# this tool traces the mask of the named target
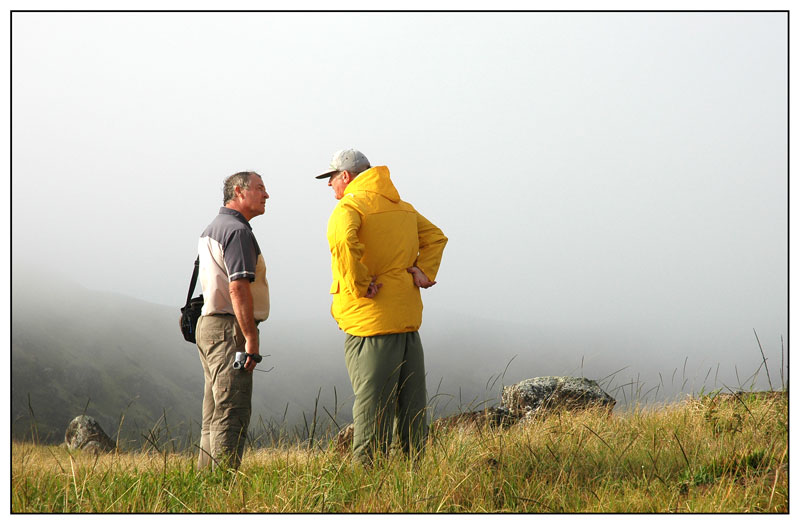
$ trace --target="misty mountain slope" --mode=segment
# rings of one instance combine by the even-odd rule
[[[202,377],[197,374],[196,352],[187,343],[183,349],[177,327],[177,315],[173,309],[145,303],[113,294],[94,292],[62,285],[49,291],[47,300],[24,293],[22,286],[16,286],[12,298],[11,348],[12,434],[18,438],[29,432],[31,407],[42,439],[60,441],[69,421],[84,411],[97,418],[108,434],[115,434],[124,413],[125,418],[121,435],[128,439],[136,439],[156,422],[166,409],[168,420],[178,424],[189,420],[185,417],[197,403],[192,392],[202,391]]]
[[[85,290],[62,280],[52,283],[45,296],[30,275],[16,274],[13,281],[11,339],[12,433],[17,439],[30,435],[33,413],[41,440],[60,442],[69,420],[85,411],[98,419],[105,430],[114,437],[123,415],[122,439],[142,442],[142,436],[165,414],[171,436],[198,435],[203,386],[202,371],[195,346],[183,341],[177,326],[178,309],[147,303],[116,294]],[[344,362],[343,335],[330,318],[323,321],[283,320],[277,315],[260,326],[262,354],[270,354],[258,367],[269,372],[255,372],[251,432],[262,423],[302,428],[312,419],[316,402],[318,419],[325,426],[350,422],[353,397]],[[498,382],[487,395],[486,381],[499,374],[513,355],[521,350],[508,345],[487,355],[488,342],[477,332],[460,329],[448,335],[459,321],[446,315],[422,329],[426,352],[429,396],[437,395],[437,413],[452,412],[499,394]],[[483,323],[480,329],[509,332],[509,328]]]
[[[121,435],[124,440],[142,442],[142,436],[165,415],[171,436],[198,436],[203,390],[203,376],[195,345],[185,342],[178,329],[178,305],[172,308],[148,303],[116,294],[86,290],[63,279],[50,281],[44,293],[33,272],[16,272],[12,284],[11,351],[11,397],[12,435],[16,438],[30,437],[34,419],[41,439],[50,442],[61,442],[68,421],[84,412],[97,418],[107,433],[114,436],[124,413]],[[303,413],[310,422],[319,395],[318,418],[326,417],[323,406],[341,422],[350,418],[351,392],[343,360],[342,335],[330,320],[326,323],[268,322],[260,325],[262,354],[271,354],[258,367],[270,373],[255,372],[251,429],[262,423],[303,428]]]
[[[151,304],[116,294],[85,290],[62,279],[52,279],[45,294],[34,276],[16,272],[12,282],[11,353],[11,409],[13,438],[31,436],[31,408],[42,440],[60,443],[69,420],[86,410],[115,438],[123,414],[122,440],[141,443],[144,435],[165,415],[170,435],[187,444],[198,436],[204,382],[196,347],[182,340],[177,323],[180,297],[174,307]],[[650,389],[663,379],[659,394],[677,391],[691,377],[702,379],[713,362],[700,366],[690,361],[686,371],[676,372],[692,350],[661,335],[648,333],[648,327],[622,333],[579,330],[579,326],[539,326],[535,321],[526,326],[428,308],[420,332],[425,350],[428,395],[436,417],[499,403],[500,388],[534,376],[571,375],[602,379],[624,369],[606,381],[609,387],[629,384],[624,391],[609,390],[621,403],[634,397],[640,382]],[[281,317],[280,305],[275,303],[272,317],[260,326],[262,354],[268,355],[255,372],[251,432],[258,437],[266,428],[282,426],[291,434],[303,435],[312,423],[315,404],[319,425],[333,428],[350,422],[353,396],[344,363],[343,334],[330,318],[288,320]],[[740,365],[740,370],[756,370],[758,359],[752,367]],[[655,357],[652,348],[665,349]],[[752,357],[760,357],[756,346]]]
[[[124,413],[121,435],[126,440],[141,442],[143,436],[165,413],[170,434],[176,436],[198,435],[203,391],[203,377],[196,346],[184,341],[178,329],[178,309],[147,303],[115,294],[90,291],[61,282],[47,292],[47,302],[29,291],[24,278],[15,276],[12,300],[11,346],[12,434],[16,439],[31,435],[31,407],[41,440],[60,442],[68,422],[84,411],[97,418],[107,433],[114,436]],[[338,383],[338,398],[341,405],[349,387],[343,365],[336,367],[340,355],[326,350],[337,347],[336,343],[326,345],[303,331],[303,326],[287,324],[276,330],[268,324],[262,324],[262,353],[271,354],[258,368],[276,367],[267,374],[256,372],[253,400],[254,410],[252,422],[300,424],[303,412],[311,413],[320,387],[326,384],[333,400],[333,385]],[[328,326],[324,332],[335,338],[338,334]],[[306,334],[302,340],[292,333]],[[333,402],[327,406],[334,413]]]

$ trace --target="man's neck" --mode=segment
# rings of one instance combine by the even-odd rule
[[[236,203],[230,202],[223,207],[236,211],[242,215],[248,222],[252,219],[252,216],[247,216],[249,215],[239,207]]]

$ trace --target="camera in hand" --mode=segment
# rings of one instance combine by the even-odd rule
[[[245,352],[236,352],[235,357],[233,364],[233,369],[244,369],[246,361],[248,356],[257,363],[260,363],[262,359],[262,356],[258,354],[248,354]]]

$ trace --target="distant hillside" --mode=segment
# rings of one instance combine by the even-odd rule
[[[15,276],[12,294],[11,341],[11,401],[12,437],[19,439],[31,438],[35,424],[39,440],[50,443],[61,442],[69,420],[84,412],[97,418],[105,430],[114,438],[120,425],[123,442],[141,443],[145,434],[155,427],[183,440],[198,436],[203,387],[202,371],[195,346],[184,341],[178,329],[178,309],[152,304],[115,294],[91,291],[62,282],[51,287],[46,296],[32,293],[24,276]],[[326,393],[332,398],[335,384],[340,405],[348,394],[349,385],[340,352],[339,334],[332,323],[322,330],[332,341],[327,342],[305,332],[302,341],[291,334],[303,333],[296,323],[283,323],[279,331],[266,324],[262,325],[262,353],[273,355],[265,360],[259,368],[276,367],[268,374],[256,372],[252,428],[287,423],[290,428],[301,424],[303,411],[312,414],[319,387],[328,385]],[[348,405],[339,409],[343,417],[350,417]],[[335,410],[331,401],[327,409],[333,414]]]
[[[11,347],[12,435],[17,438],[30,435],[33,414],[41,441],[50,442],[61,441],[68,421],[85,411],[98,419],[109,434],[115,435],[123,415],[122,437],[138,440],[165,412],[171,431],[181,432],[197,410],[196,392],[202,392],[202,376],[198,374],[197,358],[188,344],[181,347],[175,312],[162,306],[148,304],[113,294],[92,292],[62,285],[45,296],[28,296],[22,286],[15,286],[12,297]]]

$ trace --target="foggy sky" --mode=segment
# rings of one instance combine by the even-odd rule
[[[781,337],[788,333],[787,14],[777,13],[15,13],[12,20],[12,269],[32,265],[42,268],[42,281],[68,279],[85,286],[176,307],[183,304],[199,235],[221,207],[223,178],[239,170],[262,173],[269,195],[266,214],[251,221],[267,263],[272,305],[270,323],[301,319],[337,331],[329,315],[330,257],[324,231],[335,201],[329,187],[312,177],[326,170],[333,151],[355,146],[375,165],[388,165],[400,194],[450,237],[435,288],[422,292],[426,310],[515,323],[536,334],[573,333],[601,341],[610,335],[631,339],[615,358],[643,362],[665,354],[732,363],[758,356],[754,328],[773,364],[780,360]],[[423,333],[439,335],[464,328],[423,323]]]

